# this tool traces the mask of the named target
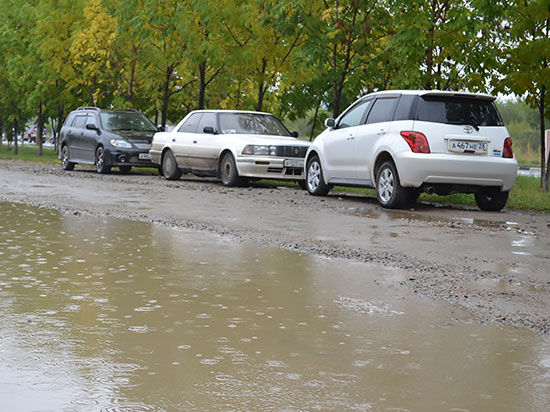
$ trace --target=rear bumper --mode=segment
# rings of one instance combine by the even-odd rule
[[[236,158],[236,164],[239,176],[287,180],[304,180],[304,158],[280,158],[274,157],[242,156]],[[295,164],[285,166],[285,160]]]
[[[401,185],[407,187],[419,187],[423,184],[443,184],[499,187],[504,191],[510,190],[515,183],[518,167],[516,159],[505,159],[500,157],[454,154],[420,154],[409,152],[399,154],[396,163]]]

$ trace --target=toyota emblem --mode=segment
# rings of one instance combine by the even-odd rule
[[[464,128],[464,132],[468,134],[471,134],[472,133],[474,129],[473,126],[469,125],[465,125]]]

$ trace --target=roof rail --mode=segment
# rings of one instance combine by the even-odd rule
[[[101,109],[97,107],[93,106],[90,106],[86,107],[80,107],[75,110],[93,110],[100,111]]]
[[[139,111],[133,108],[114,108],[116,109],[112,109],[112,111],[126,111],[137,112]]]

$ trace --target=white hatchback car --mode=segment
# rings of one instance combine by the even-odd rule
[[[155,133],[149,154],[152,162],[159,166],[159,170],[166,179],[171,180],[179,179],[183,172],[190,173],[200,176],[217,176],[225,186],[234,186],[242,184],[251,178],[265,178],[297,181],[304,187],[304,158],[310,143],[297,139],[297,133],[291,133],[280,120],[271,114],[259,112],[227,110],[197,110],[189,113],[172,131]]]
[[[512,141],[494,103],[495,98],[489,95],[438,91],[386,91],[369,94],[359,99],[335,120],[330,118],[325,121],[327,128],[315,139],[306,156],[306,186],[311,195],[326,195],[334,185],[376,188],[378,202],[385,208],[400,208],[415,202],[421,191],[443,195],[454,193],[473,193],[479,209],[497,211],[503,208],[507,201],[509,192],[515,182],[517,171],[517,162],[512,151]]]

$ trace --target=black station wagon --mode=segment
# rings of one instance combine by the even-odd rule
[[[148,118],[138,111],[133,109],[124,109],[106,110],[95,107],[81,107],[69,114],[60,132],[60,153],[61,165],[64,170],[72,170],[77,163],[94,164],[98,173],[109,173],[112,167],[117,167],[123,172],[129,172],[132,167],[154,167],[150,160],[149,152],[153,135],[159,130]]]

